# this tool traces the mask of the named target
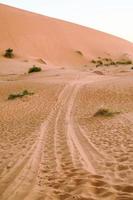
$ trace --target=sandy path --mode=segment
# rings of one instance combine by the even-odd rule
[[[76,74],[74,79],[67,82],[59,94],[56,103],[52,108],[44,122],[43,121],[38,132],[38,136],[25,154],[19,156],[19,151],[16,159],[13,160],[14,164],[9,171],[5,170],[1,172],[0,187],[0,200],[38,200],[42,199],[51,200],[69,200],[73,199],[78,200],[85,200],[89,199],[94,200],[106,199],[110,200],[125,199],[131,200],[133,197],[132,193],[133,189],[131,175],[132,171],[131,161],[132,163],[132,143],[129,139],[132,133],[132,112],[125,114],[123,114],[114,119],[106,119],[102,120],[98,118],[94,119],[91,117],[84,121],[84,108],[87,112],[89,107],[91,113],[92,111],[101,99],[101,94],[106,99],[97,88],[95,96],[94,88],[90,86],[105,84],[117,80],[117,77],[107,77],[98,79],[93,77],[89,80],[84,78],[77,74]],[[119,134],[111,144],[115,130],[120,130],[121,135]],[[112,88],[109,84],[109,94],[111,95]],[[116,84],[114,88],[120,92],[121,88],[118,90]],[[118,140],[120,143],[120,148],[118,148]],[[110,103],[114,101],[112,96]],[[125,104],[124,98],[121,104]],[[89,86],[90,93],[87,92]],[[130,106],[129,100],[130,96],[128,96],[128,101]],[[89,98],[94,98],[90,102]],[[76,109],[80,107],[80,112]],[[126,131],[127,135],[123,136]],[[130,128],[130,136],[129,133],[129,126]],[[105,136],[108,132],[108,137]],[[124,139],[127,143],[123,142]]]
[[[1,185],[1,199],[24,199],[29,193],[33,186],[36,186],[35,182],[37,182],[39,186],[45,185],[49,187],[52,183],[48,183],[49,181],[49,177],[57,172],[63,176],[65,181],[66,177],[66,174],[74,168],[75,170],[75,167],[88,170],[90,172],[94,173],[95,171],[90,161],[90,155],[88,158],[88,150],[84,149],[82,142],[86,145],[81,139],[82,138],[79,134],[75,134],[75,130],[73,122],[71,118],[71,114],[76,95],[82,83],[74,81],[70,84],[66,85],[66,86],[61,93],[55,106],[52,110],[44,124],[42,124],[39,136],[36,142],[27,153],[25,157],[17,162],[11,170],[7,174],[2,174]],[[47,172],[48,178],[43,179],[38,175],[42,172],[39,171]],[[78,159],[75,152],[78,151],[79,153]],[[67,168],[68,172],[65,172]],[[93,147],[90,145],[91,149]]]

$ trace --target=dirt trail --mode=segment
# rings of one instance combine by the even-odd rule
[[[57,102],[55,106],[52,110],[47,119],[42,125],[40,129],[40,133],[38,138],[36,142],[28,152],[24,158],[20,160],[18,160],[12,169],[6,175],[2,174],[2,178],[0,183],[1,193],[1,200],[14,199],[23,199],[30,191],[33,186],[36,179],[40,171],[40,164],[44,171],[49,172],[49,175],[56,172],[65,174],[64,169],[66,167],[71,170],[71,168],[79,167],[85,168],[86,164],[89,171],[94,173],[94,170],[88,157],[86,152],[82,149],[82,144],[79,142],[81,138],[78,138],[75,133],[74,126],[71,122],[72,109],[76,95],[79,89],[82,84],[77,81],[73,81],[73,83],[67,84],[64,88],[60,94]],[[79,159],[74,152],[79,151]],[[43,162],[44,159],[44,164],[42,165]]]
[[[0,187],[0,200],[41,200],[39,199],[56,200],[66,200],[76,199],[74,200],[89,199],[93,200],[106,199],[113,200],[117,199],[118,192],[122,192],[119,197],[125,194],[125,199],[132,197],[132,185],[121,186],[119,190],[116,185],[112,186],[113,183],[104,177],[105,164],[110,162],[106,153],[97,147],[88,136],[88,129],[83,128],[77,120],[75,116],[76,102],[77,97],[82,89],[87,85],[102,81],[110,80],[107,78],[97,80],[96,79],[92,80],[81,79],[78,74],[73,81],[67,82],[59,95],[56,103],[49,114],[46,120],[41,125],[40,130],[38,133],[38,137],[35,142],[23,157],[21,155],[20,157],[8,172],[3,171],[1,174]],[[127,189],[128,195],[124,193]]]

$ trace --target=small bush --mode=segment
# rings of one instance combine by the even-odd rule
[[[13,51],[14,50],[9,48],[5,50],[5,52],[4,56],[8,58],[13,58],[14,56]]]
[[[132,62],[131,60],[127,60],[126,62],[125,60],[125,64],[129,65],[133,63]]]
[[[119,114],[119,112],[113,112],[108,109],[104,108],[100,108],[94,115],[95,116],[101,116],[110,117],[114,115],[115,114]]]
[[[34,93],[29,92],[26,90],[22,91],[24,92],[14,94],[10,94],[8,97],[8,100],[12,100],[18,98],[22,98],[24,96],[29,95],[33,95]]]
[[[97,61],[93,60],[90,62],[95,64]]]
[[[116,64],[127,65],[133,64],[132,63],[132,61],[130,60],[120,60],[122,61],[117,61]]]
[[[133,70],[133,67],[130,68]]]
[[[103,62],[100,60],[99,60],[96,62],[100,65],[103,65]]]
[[[39,72],[42,70],[40,67],[36,67],[34,64],[33,67],[29,69],[28,73]]]
[[[110,61],[110,65],[116,65],[116,64],[113,60],[111,63]]]
[[[109,61],[111,60],[108,58],[104,58],[104,60],[108,62]]]

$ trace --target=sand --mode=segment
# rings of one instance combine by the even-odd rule
[[[49,46],[46,63],[42,60],[45,56],[40,46],[40,51],[31,48],[29,43],[24,44],[28,46],[22,48],[23,54],[19,54],[11,60],[0,56],[0,200],[105,200],[133,200],[133,98],[133,74],[132,65],[99,66],[98,68],[90,62],[84,65],[85,60],[79,63],[80,58],[68,59],[65,50],[62,58],[60,47],[56,58],[51,56],[53,52]],[[46,17],[30,13],[2,5],[0,5],[0,9],[9,11],[3,16],[8,16],[11,12],[13,16],[19,15],[22,19],[26,16],[31,16],[41,23],[49,23],[54,25],[56,19],[50,19]],[[124,44],[121,56],[123,56],[126,50],[129,55],[133,45],[123,40],[107,35],[108,41],[111,45],[110,41],[115,41],[117,45]],[[63,25],[63,28],[57,31],[64,30],[67,39],[67,34],[65,28],[71,27],[75,27],[75,31],[81,31],[90,33],[93,30],[56,20],[57,24]],[[21,91],[26,90],[35,94],[12,100],[8,100],[8,96],[13,93],[23,92]],[[109,116],[95,116],[95,113],[101,108],[106,108],[115,114]],[[43,71],[35,73],[28,74],[28,68],[34,65],[40,66]],[[99,57],[103,55],[104,48],[93,46],[99,51]],[[71,48],[70,44],[63,43],[61,38],[60,43],[65,46],[68,52]],[[113,43],[109,50],[115,56]],[[2,39],[2,48],[6,47],[6,40]],[[14,23],[11,32],[18,31]],[[91,51],[93,55],[97,59],[98,53]],[[93,31],[98,35],[103,33]],[[15,47],[19,51],[19,45]],[[29,46],[28,51],[24,48]],[[83,48],[86,48],[83,41]],[[10,38],[11,45],[13,40]],[[74,33],[71,33],[72,38]],[[55,42],[52,37],[53,43]]]
[[[37,59],[42,59],[48,64],[52,64],[58,66],[63,66],[68,67],[81,66],[85,64],[88,64],[91,59],[100,56],[105,57],[122,57],[126,55],[129,57],[133,56],[133,44],[125,40],[119,38],[99,31],[74,24],[59,20],[29,12],[7,6],[0,4],[0,30],[2,30],[0,36],[0,50],[1,54],[5,52],[3,51],[9,47],[14,49],[14,52],[17,58],[24,57],[24,59],[31,57]]]
[[[132,163],[133,151],[133,143],[132,139],[133,127],[133,85],[132,72],[110,75],[99,75],[95,74],[91,71],[63,69],[52,69],[32,75],[23,75],[23,77],[12,77],[12,75],[5,76],[3,81],[3,76],[1,76],[0,91],[0,138],[0,200],[36,199],[92,199],[96,200],[103,199],[133,199],[133,167]],[[114,111],[118,111],[121,113],[111,117],[94,117],[94,113],[102,106],[108,108]],[[11,101],[7,100],[8,95],[14,92],[21,91],[25,89],[35,93],[34,95],[25,97]]]

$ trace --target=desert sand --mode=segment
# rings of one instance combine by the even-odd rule
[[[101,59],[107,58],[112,60],[129,59],[133,60],[133,44],[122,39],[91,29],[10,7],[0,4],[0,54],[0,161],[0,200],[133,200],[133,72],[132,68],[133,64],[102,65],[97,67],[91,60],[100,58]],[[35,94],[12,100],[8,100],[8,96],[13,93],[17,93],[26,90]],[[106,108],[115,113],[110,116],[94,115],[101,108]],[[3,57],[4,50],[9,47],[14,49],[14,57],[10,59]],[[41,67],[42,71],[40,72],[28,74],[28,69],[34,65]]]

